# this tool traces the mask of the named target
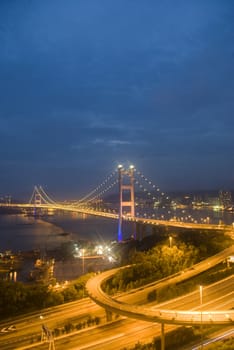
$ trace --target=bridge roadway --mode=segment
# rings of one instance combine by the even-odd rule
[[[149,307],[136,305],[132,305],[116,300],[104,293],[101,287],[102,283],[116,274],[121,268],[117,268],[100,274],[90,279],[86,284],[86,288],[91,299],[101,306],[106,309],[107,313],[110,312],[137,319],[164,324],[189,325],[201,325],[201,320],[203,325],[232,325],[234,322],[234,310],[228,310],[216,311],[210,310],[194,311],[188,310],[189,311],[159,309],[153,309]],[[192,277],[208,269],[207,266],[211,267],[221,262],[234,251],[234,245],[224,251],[194,266],[193,270],[188,270],[176,275],[171,278],[164,279],[154,284],[154,289],[164,287],[167,285],[177,283]]]
[[[230,232],[234,232],[234,225],[215,224],[187,222],[178,221],[174,220],[161,220],[149,218],[141,217],[131,217],[126,215],[122,218],[127,221],[137,222],[146,224],[155,225],[159,225],[171,227],[178,227],[190,229],[199,229],[214,230],[218,230]],[[0,204],[1,207],[23,208],[27,209],[34,208],[49,209],[66,211],[79,213],[96,216],[99,216],[118,220],[119,216],[118,214],[114,213],[98,211],[92,209],[79,207],[77,206],[66,204],[67,205],[57,203],[53,204],[33,204],[18,203],[14,204]]]

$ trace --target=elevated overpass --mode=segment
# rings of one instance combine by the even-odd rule
[[[170,309],[163,309],[159,304],[157,308],[129,304],[113,298],[106,294],[102,289],[102,284],[107,280],[114,276],[119,270],[128,267],[123,267],[104,272],[87,281],[86,288],[91,299],[106,310],[107,319],[111,321],[112,312],[123,316],[161,324],[161,333],[162,343],[161,349],[164,350],[165,345],[164,324],[182,325],[186,326],[217,325],[233,325],[234,321],[234,309],[222,310],[202,310],[198,311]],[[178,283],[197,275],[206,270],[218,264],[234,252],[234,245],[218,254],[198,264],[194,265],[192,269],[187,270],[144,287],[138,289],[139,293],[147,293],[153,289],[161,288],[171,284]],[[234,276],[231,276],[230,282],[231,284],[231,292],[233,296],[233,291]],[[233,297],[232,298],[232,308],[234,303]]]
[[[132,305],[124,303],[109,296],[102,290],[101,285],[103,282],[114,276],[114,274],[120,269],[115,269],[103,273],[90,279],[86,284],[86,288],[91,299],[108,311],[128,317],[142,320],[152,322],[171,324],[182,325],[188,326],[189,325],[201,325],[201,312],[202,314],[202,325],[232,325],[234,322],[234,310],[225,310],[215,311],[211,310],[197,311],[186,310],[188,311],[174,310],[154,309],[144,306]],[[174,279],[173,278],[173,282],[168,280],[167,284],[174,283]]]

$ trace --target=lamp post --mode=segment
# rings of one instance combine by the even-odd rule
[[[53,335],[49,328],[48,328],[43,322],[41,328],[42,328],[41,341],[42,342],[48,342],[49,344],[49,349],[47,350],[55,350],[54,340]],[[45,318],[41,315],[40,314],[40,319],[42,320]]]
[[[202,311],[203,295],[203,287],[201,284],[199,288],[200,296],[200,318],[201,322],[200,326],[201,336],[201,347],[199,348],[203,349],[203,336],[202,321]]]
[[[84,254],[85,250],[83,247],[82,252],[82,272],[84,275]]]
[[[169,246],[171,249],[172,245],[172,236],[169,236]]]

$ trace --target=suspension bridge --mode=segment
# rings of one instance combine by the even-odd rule
[[[68,202],[60,202],[56,201],[44,190],[42,186],[35,186],[31,197],[28,203],[12,203],[8,202],[6,206],[31,209],[35,212],[40,209],[67,211],[99,216],[118,220],[118,241],[121,241],[123,237],[123,221],[129,221],[137,223],[194,229],[220,230],[233,231],[233,225],[226,225],[219,223],[212,223],[209,217],[203,218],[201,217],[196,219],[183,208],[174,201],[165,193],[142,173],[133,166],[126,168],[119,164],[117,169],[107,176],[105,180],[90,192],[76,201]],[[117,207],[107,205],[106,200],[107,193],[114,193],[116,186],[118,194]],[[175,215],[177,209],[180,215]]]

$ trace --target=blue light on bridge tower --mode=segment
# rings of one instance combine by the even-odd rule
[[[122,241],[123,239],[122,225],[123,217],[123,208],[126,207],[130,208],[130,212],[126,215],[130,215],[133,219],[135,216],[135,210],[134,189],[134,170],[135,172],[134,166],[131,165],[128,170],[124,169],[122,165],[118,165],[119,183],[119,192],[120,200],[119,209],[118,230],[118,242]],[[126,201],[124,197],[124,191],[127,192],[130,197],[129,200]],[[128,181],[128,183],[126,183],[126,178]]]

